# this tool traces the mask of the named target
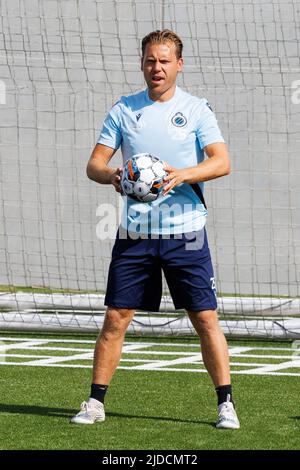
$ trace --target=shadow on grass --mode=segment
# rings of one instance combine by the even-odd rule
[[[21,405],[0,404],[0,413],[15,414],[20,414],[37,415],[55,417],[63,418],[67,419],[71,417],[78,412],[78,409],[51,408],[49,407]],[[179,423],[190,424],[203,424],[212,426],[216,423],[209,421],[194,420],[171,418],[173,417],[151,416],[138,415],[130,414],[126,414],[111,412],[107,412],[106,415],[108,417],[117,418],[134,419],[151,420],[158,421]]]
[[[77,410],[58,408],[54,408],[38,406],[26,405],[18,405],[4,404],[0,404],[0,413],[19,414],[27,414],[47,416],[60,417],[66,418],[79,411]]]
[[[193,420],[167,417],[157,416],[149,416],[133,415],[109,412],[105,415],[109,417],[132,418],[135,419],[151,420],[169,422],[179,423],[190,424],[205,424],[210,426],[214,426],[216,424],[213,422],[209,421]]]

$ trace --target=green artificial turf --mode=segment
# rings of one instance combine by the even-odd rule
[[[241,424],[241,430],[218,430],[213,427],[216,417],[216,397],[209,378],[206,374],[172,372],[117,370],[106,397],[106,422],[93,425],[73,425],[69,423],[70,417],[79,410],[80,402],[88,397],[91,374],[91,369],[78,369],[14,366],[1,366],[0,392],[0,449],[83,449],[108,450],[117,449],[174,450],[187,449],[191,450],[210,449],[300,449],[300,437],[299,377],[251,376],[233,375],[234,395]]]

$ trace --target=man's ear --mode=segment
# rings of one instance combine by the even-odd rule
[[[181,72],[183,69],[183,58],[180,58],[178,61],[178,72]]]
[[[140,68],[141,66],[141,71],[143,71],[143,57],[141,57],[141,63]]]

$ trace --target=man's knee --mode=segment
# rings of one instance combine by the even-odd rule
[[[105,317],[104,323],[102,331],[102,335],[109,337],[114,337],[122,335],[125,333],[131,321],[134,314],[134,311],[130,309],[125,309],[110,307],[108,307]]]
[[[195,312],[188,312],[189,314],[190,319],[192,322],[197,331],[198,331],[204,334],[209,334],[215,332],[219,327],[217,312],[216,310],[205,310],[207,311]]]

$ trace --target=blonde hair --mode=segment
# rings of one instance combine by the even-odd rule
[[[150,33],[143,38],[142,43],[142,56],[144,56],[145,50],[147,44],[152,44],[173,43],[175,46],[175,51],[177,59],[183,58],[182,57],[183,44],[181,40],[173,31],[166,29],[162,30],[157,30]]]

